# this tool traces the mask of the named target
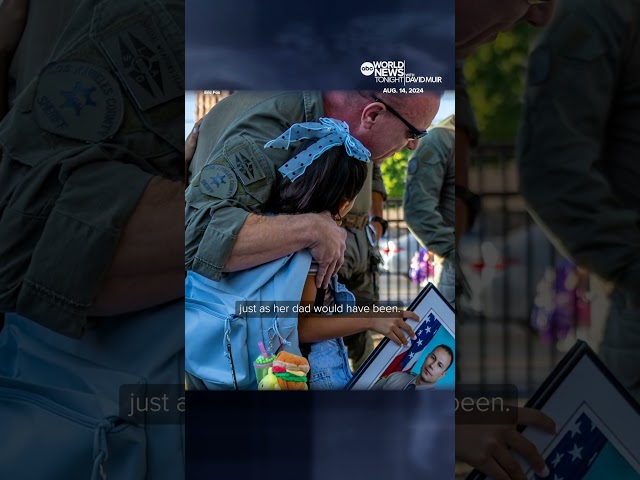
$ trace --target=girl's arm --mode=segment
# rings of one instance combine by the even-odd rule
[[[416,338],[413,329],[404,321],[405,317],[420,320],[413,312],[401,311],[393,315],[387,315],[383,317],[357,317],[349,315],[326,315],[311,313],[300,313],[298,319],[298,334],[300,343],[310,343],[333,339],[350,335],[367,330],[373,330],[384,335],[398,345],[409,345],[403,329],[412,339]],[[312,310],[317,292],[314,275],[309,275],[306,280],[301,300],[302,304],[312,304]]]

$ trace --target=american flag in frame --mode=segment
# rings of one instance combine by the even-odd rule
[[[555,436],[535,428],[518,427],[519,431],[541,452],[551,473],[546,479],[553,480],[598,480],[605,478],[632,480],[640,478],[640,443],[637,438],[640,427],[640,405],[609,370],[595,352],[584,341],[577,341],[573,348],[566,354],[528,401],[526,407],[540,409],[555,421],[559,431]],[[539,479],[525,459],[515,454],[528,479]],[[489,477],[475,469],[465,480],[483,480]]]
[[[394,373],[403,372],[409,373],[415,366],[417,361],[422,360],[425,356],[425,350],[434,347],[436,343],[445,343],[455,352],[455,312],[433,284],[428,283],[407,309],[419,315],[420,321],[407,320],[408,324],[412,327],[418,339],[412,342],[406,347],[400,347],[385,337],[354,375],[347,388],[355,390],[369,390],[381,379]]]

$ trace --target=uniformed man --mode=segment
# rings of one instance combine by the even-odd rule
[[[452,306],[455,306],[455,145],[455,116],[451,115],[429,130],[429,135],[422,139],[419,146],[408,163],[406,185],[403,201],[405,220],[410,230],[424,247],[433,252],[436,265],[434,284]]]
[[[328,213],[299,215],[294,223],[286,216],[262,216],[255,213],[270,196],[277,168],[290,158],[291,151],[275,149],[265,151],[262,145],[295,123],[316,120],[322,116],[342,119],[349,124],[351,133],[371,151],[373,163],[379,164],[394,153],[406,147],[416,149],[419,138],[430,124],[439,106],[440,95],[435,93],[420,95],[390,95],[354,91],[350,92],[286,92],[274,93],[238,92],[220,101],[205,118],[200,128],[198,144],[191,168],[192,181],[186,192],[186,226],[185,263],[187,268],[214,280],[221,278],[224,272],[245,269],[308,247],[319,264],[317,287],[326,286],[330,277],[342,267],[347,232],[338,226]],[[372,170],[371,181],[379,181]]]
[[[524,117],[518,144],[521,190],[535,218],[540,222],[559,248],[582,266],[611,283],[611,308],[600,352],[607,365],[636,399],[640,400],[640,241],[640,120],[640,46],[639,39],[640,3],[634,0],[603,2],[595,0],[566,0],[560,3],[556,17],[535,48],[530,58]]]
[[[436,382],[445,376],[447,371],[453,362],[454,356],[453,350],[447,344],[442,344],[437,346],[428,354],[425,357],[418,374],[403,371],[392,373],[385,377],[378,380],[371,389],[373,390],[435,390]]]
[[[0,447],[12,448],[12,457],[0,462],[0,477],[62,478],[113,475],[119,478],[183,478],[183,439],[180,425],[149,425],[119,431],[127,447],[119,449],[105,436],[118,415],[119,388],[126,384],[182,384],[184,288],[182,219],[184,207],[182,114],[184,106],[184,2],[168,0],[134,1],[129,3],[70,0],[55,3],[31,0],[26,28],[11,61],[8,80],[10,109],[0,126],[0,309],[7,313],[6,324],[0,335],[0,382],[16,395],[35,389],[43,399],[53,400],[95,421],[91,430],[79,434],[70,422],[65,430],[59,416],[41,409],[38,423],[22,429],[25,441]],[[24,397],[16,402],[0,402],[0,418],[22,420],[16,412],[31,411],[35,404]],[[47,448],[49,460],[31,461]]]

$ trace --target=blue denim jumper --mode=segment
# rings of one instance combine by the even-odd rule
[[[339,390],[344,389],[352,377],[347,351],[342,338],[327,340],[310,344],[310,351],[308,358],[310,369],[308,384],[310,390]],[[337,276],[333,276],[329,285],[332,294],[336,305],[341,306],[346,310],[347,305],[355,306],[355,297],[345,286],[337,281]]]

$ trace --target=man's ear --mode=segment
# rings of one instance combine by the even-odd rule
[[[361,127],[365,129],[369,129],[378,121],[380,113],[381,113],[385,110],[384,105],[378,102],[372,102],[364,107],[361,116]]]

